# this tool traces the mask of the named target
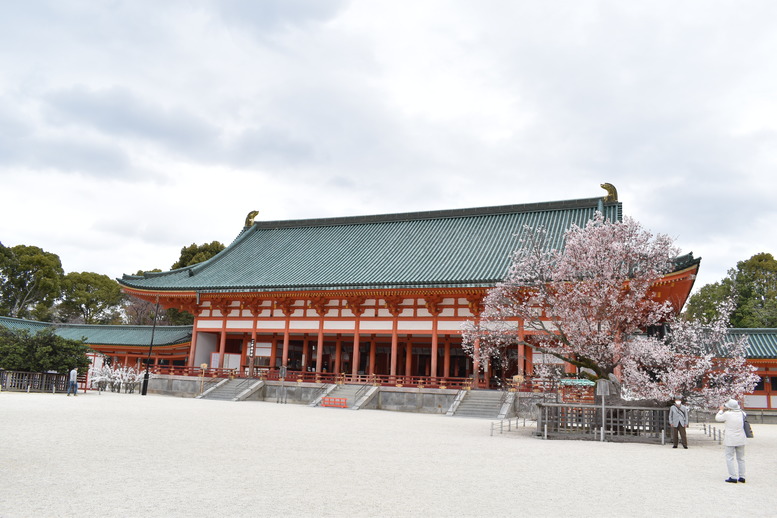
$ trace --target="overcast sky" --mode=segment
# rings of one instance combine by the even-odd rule
[[[185,245],[219,240],[227,245],[240,232],[247,212],[259,209],[258,220],[298,219],[484,206],[604,196],[600,183],[616,185],[625,212],[653,231],[671,235],[682,250],[703,257],[697,286],[720,280],[735,263],[763,251],[777,254],[777,2],[659,1],[646,2],[562,1],[289,0],[151,1],[29,0],[3,3],[0,24],[0,243],[35,245],[60,256],[65,271],[92,271],[116,277],[142,269],[169,268]]]

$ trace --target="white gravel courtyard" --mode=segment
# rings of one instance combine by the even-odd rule
[[[230,402],[90,392],[74,398],[62,395],[1,392],[0,401],[0,517],[273,516],[549,516],[706,516],[777,516],[777,425],[754,425],[755,436],[747,446],[748,475],[746,484],[727,484],[722,447],[702,433],[700,425],[691,425],[689,450],[654,445],[541,440],[530,436],[530,429],[490,437],[490,421],[371,410],[356,411],[259,402]]]

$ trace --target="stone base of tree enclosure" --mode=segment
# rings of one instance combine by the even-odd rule
[[[605,406],[603,417],[601,405],[554,403],[538,404],[537,436],[548,439],[595,440],[601,441],[665,443],[669,436],[668,407],[657,408],[622,406]]]

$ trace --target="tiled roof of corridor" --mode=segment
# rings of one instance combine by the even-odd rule
[[[34,333],[53,327],[56,334],[67,339],[79,340],[84,339],[86,344],[93,345],[107,345],[150,346],[152,326],[114,325],[56,324],[8,317],[0,317],[0,326],[14,330],[25,330]],[[174,345],[191,342],[192,326],[156,326],[154,333],[154,346]]]
[[[118,281],[126,287],[149,290],[215,292],[226,291],[263,291],[459,287],[491,286],[503,279],[509,267],[511,254],[519,247],[519,233],[525,225],[546,227],[556,239],[555,247],[561,247],[564,232],[573,225],[584,226],[599,208],[609,220],[622,220],[622,205],[618,202],[603,202],[602,197],[576,200],[466,209],[324,219],[258,222],[244,229],[229,247],[208,261],[189,267],[162,273],[148,273],[143,276],[125,276]]]
[[[728,330],[728,337],[735,338],[745,335],[748,337],[748,350],[747,357],[751,359],[777,359],[777,329],[771,328],[733,328]]]

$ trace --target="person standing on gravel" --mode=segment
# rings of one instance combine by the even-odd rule
[[[746,436],[744,430],[744,414],[741,410],[737,401],[731,398],[723,405],[719,407],[719,411],[715,417],[716,421],[725,423],[725,434],[723,443],[725,448],[725,456],[729,477],[725,482],[732,483],[746,483],[745,462],[745,452]]]
[[[687,436],[686,429],[689,423],[689,411],[688,407],[684,406],[680,397],[676,397],[674,404],[670,407],[669,416],[669,422],[671,427],[673,444],[673,448],[678,448],[678,435],[679,435],[684,449],[688,449],[687,442]]]
[[[72,390],[74,396],[77,396],[77,379],[78,371],[76,366],[69,373],[69,381],[68,385],[67,396],[70,396],[71,390]]]

